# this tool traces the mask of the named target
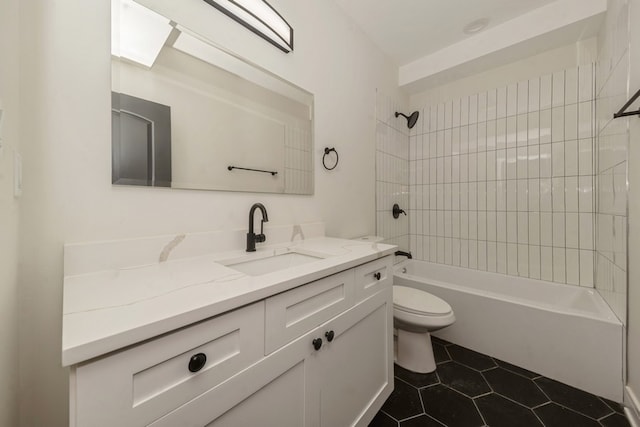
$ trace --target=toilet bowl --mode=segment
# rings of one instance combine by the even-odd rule
[[[433,372],[436,368],[430,333],[450,325],[456,320],[453,311],[447,302],[429,293],[413,288],[402,286],[393,286],[394,322],[397,333],[396,363],[400,366],[413,372],[424,373]]]

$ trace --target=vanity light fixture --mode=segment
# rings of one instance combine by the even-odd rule
[[[112,0],[112,40],[111,47],[113,56],[125,58],[146,67],[151,68],[173,28],[170,24],[170,20],[163,16],[131,0]]]
[[[204,0],[205,2],[214,7],[286,53],[293,51],[293,29],[281,15],[270,5],[264,0]]]

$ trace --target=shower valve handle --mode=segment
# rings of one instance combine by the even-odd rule
[[[407,215],[405,211],[401,209],[397,203],[393,205],[392,212],[394,218],[397,219],[401,213],[402,214]]]

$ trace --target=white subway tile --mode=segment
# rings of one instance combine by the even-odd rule
[[[526,114],[521,114],[517,116],[517,133],[516,137],[518,146],[526,146],[528,143],[528,114],[524,113]]]
[[[559,248],[553,247],[553,282],[566,283],[566,250],[563,248]]]
[[[487,228],[487,241],[497,241],[497,220],[495,211],[488,211],[487,214],[487,218],[486,222]]]
[[[552,281],[553,279],[553,249],[550,247],[546,247],[542,246],[541,249],[541,280]]]
[[[477,240],[478,236],[477,221],[477,211],[469,211],[468,214],[468,225],[469,223],[468,232],[468,238],[471,240]]]
[[[518,275],[524,277],[529,277],[529,246],[525,244],[519,244],[517,249],[518,251]]]
[[[472,94],[474,95],[469,96],[469,124],[473,124],[477,123],[478,119],[478,95],[476,94]]]
[[[496,214],[496,220],[497,242],[507,242],[507,213],[499,210]]]
[[[552,112],[551,136],[552,142],[559,142],[564,141],[565,121],[565,111],[563,106],[559,107],[555,107],[551,110]]]
[[[553,73],[552,102],[552,106],[555,107],[564,106],[565,102],[565,80],[564,71],[561,71]]]
[[[528,212],[518,212],[517,221],[517,235],[518,233],[517,242],[520,244],[529,244],[529,216]]]
[[[521,212],[525,212],[529,210],[528,205],[528,184],[529,184],[527,179],[517,179],[517,210]]]
[[[552,194],[553,212],[565,212],[565,177],[558,177],[556,178],[552,178]]]
[[[487,210],[490,211],[494,211],[497,209],[496,206],[496,188],[497,182],[495,181],[488,181],[487,184],[487,191],[486,195],[487,199],[486,205],[487,203]]]
[[[540,173],[540,169],[539,156],[540,146],[536,145],[528,146],[527,155],[527,176],[530,178],[538,178]]]
[[[496,181],[496,211],[506,211],[507,187],[507,182],[503,180],[498,180],[500,181]]]
[[[495,120],[497,117],[497,98],[496,89],[488,90],[487,97],[487,120]]]
[[[594,203],[593,202],[593,178],[590,176],[581,176],[578,181],[579,189],[579,212],[592,212]]]
[[[542,144],[546,143],[550,143],[552,139],[552,109],[548,109],[540,111],[539,132],[539,142]]]
[[[468,178],[469,182],[473,182],[477,181],[477,153],[473,152],[475,153],[470,153],[468,156]]]
[[[541,144],[540,147],[539,157],[540,159],[540,178],[547,178],[552,176],[553,169],[552,164],[552,144]]]
[[[441,264],[445,263],[445,254],[444,241],[445,241],[444,237],[437,237],[437,262]]]
[[[483,92],[478,94],[478,110],[477,119],[478,123],[485,122],[487,121],[487,101],[488,103],[487,96],[487,92]]]
[[[507,220],[506,230],[507,234],[507,243],[518,243],[518,231],[517,218],[518,220],[517,212],[507,212],[506,218]]]
[[[575,249],[579,248],[579,213],[566,213],[565,224],[566,243],[565,244],[566,247]]]
[[[507,148],[516,147],[517,145],[518,130],[517,127],[518,125],[517,120],[517,116],[511,116],[506,118],[506,144]]]
[[[565,223],[566,221],[565,214],[560,212],[553,212],[553,247],[565,247],[566,240],[565,237]]]
[[[459,127],[460,125],[460,118],[461,112],[460,103],[460,99],[457,99],[452,102],[452,127]]]
[[[540,279],[541,277],[540,246],[529,246],[529,277],[533,279]]]
[[[517,179],[517,148],[508,148],[506,151],[506,175],[507,179]]]
[[[452,240],[452,265],[456,266],[460,266],[460,239],[456,238],[455,238],[453,239]]]
[[[495,120],[491,120],[486,123],[486,149],[489,150],[494,150],[496,147],[496,122]]]
[[[578,138],[578,104],[573,104],[565,106],[565,110],[564,119],[565,123],[564,138],[566,140],[574,140]]]
[[[485,181],[481,181],[477,183],[477,202],[478,210],[482,211],[486,211],[487,209],[487,182]]]
[[[469,241],[465,239],[461,239],[460,254],[460,266],[465,268],[469,267]]]
[[[528,199],[528,212],[536,211],[540,211],[540,180],[536,178],[537,179],[528,179],[528,189],[527,193]]]
[[[448,265],[451,265],[453,260],[452,247],[452,239],[448,238],[444,238],[444,263]]]
[[[469,149],[469,129],[468,125],[467,125],[460,127],[460,154],[464,154],[468,153]]]
[[[439,130],[444,130],[445,126],[445,104],[440,102],[437,106],[437,125],[436,130],[441,131]]]
[[[578,171],[579,167],[578,162],[578,141],[576,140],[565,141],[565,148],[564,152],[565,156],[565,176],[574,176],[578,175]]]
[[[589,101],[594,98],[593,91],[594,84],[593,75],[593,64],[587,64],[579,67],[579,102]]]
[[[550,109],[552,105],[552,76],[551,74],[540,77],[540,110]]]
[[[565,212],[579,212],[578,194],[578,177],[574,176],[572,177],[565,177]]]
[[[540,114],[537,110],[536,112],[532,112],[528,114],[527,124],[528,128],[527,133],[527,144],[531,145],[535,145],[539,144],[540,126],[539,119],[540,121]]]
[[[517,180],[507,180],[507,184],[506,186],[507,190],[506,199],[506,210],[512,212],[517,211],[517,202],[518,198],[517,191]]]
[[[594,270],[593,265],[594,255],[593,251],[589,250],[579,250],[580,264],[580,286],[589,287],[594,287]]]
[[[552,173],[553,177],[560,177],[565,176],[565,167],[564,142],[554,142],[552,145]]]
[[[437,237],[433,236],[428,237],[429,249],[429,258],[430,262],[437,262],[438,258],[437,243]]]
[[[528,94],[529,90],[528,81],[522,81],[517,84],[517,88],[518,92],[517,97],[517,114],[527,113],[528,109]]]
[[[507,273],[507,247],[505,243],[497,243],[496,247],[497,251],[496,262],[496,268],[497,272],[503,274]]]
[[[487,239],[487,212],[483,211],[479,211],[477,214],[477,239],[480,240],[486,241]]]
[[[497,102],[497,119],[503,118],[507,116],[507,87],[501,87],[497,89],[497,94],[496,92]]]
[[[452,229],[452,237],[458,239],[460,238],[460,212],[458,211],[452,211],[451,215]]]
[[[515,116],[517,113],[517,102],[518,88],[516,83],[507,86],[507,117],[511,116]]]
[[[453,105],[453,101],[449,101],[445,103],[444,108],[444,124],[443,128],[446,129],[450,129],[452,126]]]
[[[522,147],[518,147],[516,155],[517,157],[517,178],[522,179],[528,177],[529,160],[528,153],[528,149],[527,145]]]
[[[469,240],[468,244],[469,250],[469,255],[468,259],[469,263],[469,268],[473,269],[477,269],[478,268],[477,259],[477,241],[473,240]]]
[[[579,213],[579,245],[580,249],[594,250],[593,232],[595,224],[594,222],[594,218],[592,213]]]
[[[507,274],[512,275],[518,275],[518,245],[514,243],[507,243]]]
[[[460,126],[464,126],[469,124],[469,97],[462,97],[461,99],[460,112]]]
[[[578,102],[578,72],[577,68],[572,68],[565,70],[565,104],[567,105],[574,104]]]
[[[477,244],[477,268],[482,271],[487,271],[488,268],[487,263],[488,262],[487,257],[487,242],[483,241],[479,241]]]
[[[469,153],[473,153],[477,152],[478,143],[477,124],[470,124],[468,128],[468,151]]]
[[[470,211],[476,211],[477,209],[477,182],[470,182],[468,185],[468,198],[469,196],[468,209]]]
[[[477,126],[477,150],[478,152],[482,152],[487,150],[487,123],[485,122],[480,122]]]
[[[583,138],[591,138],[593,135],[593,102],[582,102],[578,104],[578,137],[582,139]]]
[[[576,249],[566,249],[566,283],[573,285],[579,285],[580,280],[579,276],[580,272],[579,251]]]
[[[528,243],[531,245],[540,245],[540,239],[541,235],[540,228],[540,212],[528,212]]]
[[[540,212],[540,231],[541,229],[540,238],[541,239],[540,244],[543,246],[553,246],[553,213]]]
[[[506,148],[506,119],[502,118],[501,119],[497,119],[496,124],[496,146],[498,149],[502,149]]]
[[[528,84],[529,88],[528,93],[528,111],[531,112],[538,111],[540,108],[540,78],[533,78],[535,79],[530,79]]]

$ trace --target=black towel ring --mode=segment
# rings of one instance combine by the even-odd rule
[[[324,149],[324,153],[322,161],[323,165],[326,170],[333,170],[338,165],[339,159],[338,153],[335,148],[331,148],[325,147]],[[336,158],[335,165],[334,163],[333,167],[328,167],[325,162],[326,156],[330,154],[331,152],[335,152]]]

